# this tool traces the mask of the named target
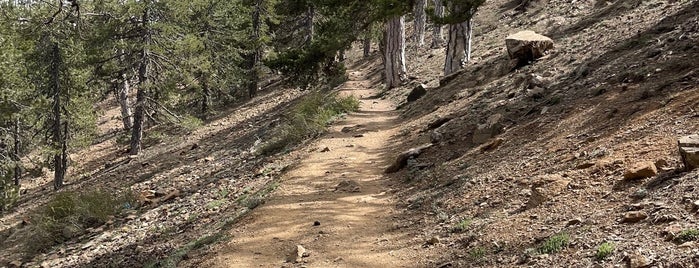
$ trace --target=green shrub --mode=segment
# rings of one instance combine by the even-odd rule
[[[203,121],[200,119],[190,115],[187,115],[180,119],[179,125],[178,126],[183,129],[187,131],[191,131],[195,130],[203,125]]]
[[[100,189],[80,193],[70,191],[57,193],[49,202],[39,208],[32,217],[33,224],[31,238],[27,245],[27,251],[31,253],[41,252],[56,244],[64,242],[83,233],[86,229],[100,226],[107,222],[110,218],[119,214],[122,210],[135,208],[137,203],[134,194],[129,191],[121,194],[115,195],[110,191]]]
[[[0,172],[0,212],[4,211],[14,206],[19,198],[19,187],[14,185],[14,181],[12,169],[7,165],[2,167],[8,169]]]
[[[687,229],[679,233],[675,239],[677,242],[682,243],[686,242],[699,240],[699,230],[697,229]]]
[[[469,258],[473,261],[479,261],[483,259],[485,257],[486,253],[486,249],[482,247],[474,247],[476,248],[472,248],[469,252]]]
[[[596,254],[596,258],[599,260],[603,260],[610,256],[613,252],[614,252],[615,248],[614,244],[610,242],[603,242],[598,248]]]
[[[568,245],[570,238],[568,234],[564,233],[560,233],[553,236],[547,239],[543,244],[538,247],[537,251],[541,254],[549,254],[556,253],[560,251]]]
[[[331,121],[341,114],[357,110],[359,107],[359,101],[353,97],[340,97],[337,93],[325,94],[321,92],[316,92],[310,94],[302,99],[291,111],[287,116],[287,124],[280,126],[271,141],[267,143],[261,148],[260,153],[264,155],[270,155],[282,151],[288,147],[299,143],[305,139],[316,136],[324,132]]]
[[[452,227],[451,231],[455,233],[461,233],[467,231],[470,226],[472,222],[472,220],[468,219],[463,219],[453,227]]]

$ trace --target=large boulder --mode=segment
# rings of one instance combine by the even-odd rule
[[[533,31],[526,30],[528,31],[521,31],[507,37],[505,41],[510,59],[518,59],[519,64],[523,65],[528,63],[544,56],[546,51],[554,47],[554,43],[551,38],[538,34]]]
[[[679,139],[679,148],[680,154],[686,170],[689,171],[694,169],[699,168],[699,133],[694,135],[686,136]]]

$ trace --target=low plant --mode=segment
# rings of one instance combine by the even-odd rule
[[[479,261],[483,259],[485,257],[486,253],[486,249],[482,247],[475,247],[468,251],[469,257],[472,261]]]
[[[14,184],[13,177],[13,172],[1,172],[4,173],[0,177],[0,212],[5,211],[13,207],[19,198],[19,187]]]
[[[676,236],[675,240],[680,243],[699,240],[699,229],[686,229],[681,232]]]
[[[615,248],[614,244],[610,242],[603,242],[597,249],[596,255],[595,255],[598,260],[603,260],[607,258],[614,252]]]
[[[273,138],[261,148],[260,153],[264,155],[270,155],[282,151],[290,146],[297,144],[308,138],[316,136],[324,132],[327,128],[329,123],[338,116],[347,112],[356,111],[359,107],[359,102],[354,96],[343,97],[336,93],[332,93],[328,94],[320,92],[315,92],[308,95],[292,108],[291,112],[286,115],[287,123],[280,126],[277,130]]]
[[[128,209],[132,209],[137,206],[135,195],[129,191],[116,195],[111,191],[99,189],[83,192],[66,191],[58,193],[54,196],[44,205],[38,208],[32,216],[32,234],[26,250],[31,253],[41,252],[52,246],[66,241],[83,233],[86,229],[100,226],[104,224],[111,218]]]
[[[560,233],[550,237],[542,244],[537,248],[537,252],[541,254],[551,254],[556,253],[567,247],[570,241],[569,235],[565,233]]]
[[[461,233],[467,231],[472,223],[472,220],[470,219],[463,219],[454,226],[452,227],[451,231],[454,233]]]
[[[179,127],[187,131],[191,131],[195,130],[203,125],[203,121],[200,119],[196,117],[189,115],[187,115],[183,117],[179,120],[178,128]]]

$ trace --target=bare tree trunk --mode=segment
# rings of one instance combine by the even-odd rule
[[[307,46],[311,44],[312,43],[315,32],[314,24],[315,16],[315,9],[311,4],[308,8],[306,15],[306,29],[307,29],[306,33],[305,42]]]
[[[145,30],[143,36],[143,48],[141,51],[141,62],[139,67],[137,96],[136,97],[136,104],[131,139],[131,146],[130,155],[136,155],[140,153],[142,149],[142,144],[143,128],[145,119],[145,115],[149,77],[149,64],[150,58],[148,45],[149,47],[151,40],[149,25],[149,4],[147,1],[142,20],[142,23]]]
[[[122,71],[120,75],[121,80],[117,86],[116,89],[117,100],[120,106],[122,118],[123,125],[125,130],[130,130],[133,126],[133,115],[131,109],[129,100],[128,95],[131,89],[130,88],[129,79],[125,71]]]
[[[59,45],[53,42],[51,49],[50,83],[52,98],[52,109],[53,114],[51,130],[52,135],[52,145],[54,150],[53,157],[54,179],[54,189],[57,190],[62,187],[67,168],[66,166],[67,162],[65,150],[66,144],[66,136],[62,135],[68,131],[62,132],[62,127],[64,124],[62,117],[62,105],[61,94],[62,89],[60,83],[60,69],[62,62]]]
[[[20,180],[22,173],[20,159],[19,154],[20,156],[20,149],[21,145],[19,136],[20,130],[20,123],[19,119],[15,119],[14,125],[13,138],[13,150],[12,159],[14,163],[14,186],[20,186]]]
[[[443,32],[443,25],[439,24],[435,24],[433,28],[433,36],[432,41],[431,48],[438,48],[442,47],[444,43]],[[435,8],[435,15],[438,17],[444,17],[445,9],[444,4],[443,6],[442,0],[434,0]]]
[[[467,24],[467,32],[466,36],[467,40],[466,53],[466,57],[465,62],[469,62],[471,61],[472,43],[473,22],[473,21],[474,20],[470,19],[466,22]]]
[[[444,76],[449,75],[462,69],[466,62],[470,61],[471,31],[471,20],[465,22],[449,25],[448,41],[444,69]]]
[[[417,44],[418,48],[424,46],[425,29],[426,21],[426,14],[427,0],[416,0],[414,8],[414,28],[415,26],[414,40]]]
[[[249,73],[248,96],[249,98],[253,98],[257,93],[259,86],[259,65],[261,58],[261,50],[259,42],[261,34],[261,24],[262,0],[257,0],[253,9],[252,18],[252,23],[253,29],[251,38],[253,42],[254,46],[252,53],[249,56],[250,68]]]
[[[363,56],[366,58],[370,56],[371,50],[371,31],[369,30],[368,29],[363,40]]]
[[[206,119],[207,115],[209,111],[210,95],[211,93],[209,87],[208,79],[208,75],[206,74],[202,74],[201,82],[202,90],[202,96],[201,111],[204,119]]]
[[[384,58],[386,85],[388,89],[393,88],[400,85],[403,80],[407,77],[407,70],[405,62],[405,35],[404,16],[396,16],[388,21],[386,25],[385,38],[385,53]]]

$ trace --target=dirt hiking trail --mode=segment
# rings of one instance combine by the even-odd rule
[[[331,130],[310,146],[311,152],[306,154],[297,166],[284,175],[276,192],[264,204],[257,208],[230,232],[231,240],[222,246],[214,258],[204,263],[201,267],[415,267],[418,263],[410,256],[415,254],[408,244],[411,236],[393,227],[398,217],[388,184],[390,180],[382,175],[386,166],[391,138],[398,129],[396,108],[390,101],[374,97],[378,92],[365,77],[363,71],[352,71],[348,82],[343,85],[341,94],[352,94],[361,100],[360,110],[335,123]],[[309,251],[306,257],[296,260],[297,244]]]

